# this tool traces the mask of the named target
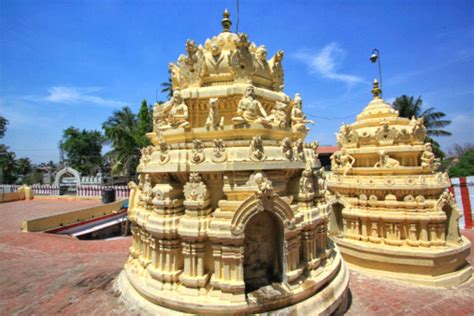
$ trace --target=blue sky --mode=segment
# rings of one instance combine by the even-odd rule
[[[156,88],[168,78],[167,65],[183,53],[186,39],[193,39],[200,43],[221,31],[222,10],[229,8],[235,31],[236,17],[235,1],[92,1],[54,0],[44,1],[0,0],[0,113],[10,121],[6,137],[1,140],[21,157],[26,156],[37,162],[59,159],[57,145],[64,129],[70,126],[98,130],[113,111],[127,104],[136,112],[143,98],[154,103]],[[370,100],[371,81],[376,77],[376,67],[367,60],[375,46],[381,53],[384,98],[389,101],[402,94],[422,96],[425,104],[447,113],[453,124],[448,128],[454,136],[438,139],[446,150],[451,144],[472,142],[474,114],[474,2],[470,1],[264,1],[248,1],[240,0],[239,32],[246,32],[257,45],[265,44],[270,56],[280,49],[284,50],[285,92],[293,97],[299,91],[304,99],[304,109],[316,122],[306,140],[319,140],[321,144],[335,144],[335,134],[341,123],[353,122],[355,117]],[[160,94],[157,99],[164,100],[166,95]]]

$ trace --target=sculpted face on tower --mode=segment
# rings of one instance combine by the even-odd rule
[[[215,57],[220,55],[221,53],[221,48],[218,42],[216,41],[212,41],[210,48],[211,48],[211,55]]]

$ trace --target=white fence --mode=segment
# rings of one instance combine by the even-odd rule
[[[102,194],[105,190],[110,189],[114,189],[116,198],[128,198],[129,194],[130,191],[128,186],[108,186],[90,185],[86,185],[84,186],[78,186],[77,191],[77,195],[80,196],[102,196]]]
[[[86,197],[100,197],[105,189],[114,189],[116,198],[128,198],[130,190],[129,190],[128,186],[109,186],[89,185],[77,186],[77,196]],[[60,191],[59,187],[52,185],[36,184],[31,186],[34,195],[56,196],[60,195]],[[21,185],[8,185],[2,184],[0,187],[0,193],[16,192]]]

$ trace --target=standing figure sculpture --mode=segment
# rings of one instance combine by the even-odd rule
[[[212,128],[216,128],[218,127],[223,128],[224,126],[224,117],[221,117],[217,108],[218,99],[216,98],[211,98],[209,101],[209,113],[205,123],[205,127],[209,129],[212,127]]]
[[[296,132],[305,132],[309,129],[306,126],[307,123],[314,125],[314,121],[306,119],[306,115],[303,113],[302,108],[302,99],[299,93],[298,92],[295,96],[294,100],[294,104],[293,108],[291,112],[291,126],[293,131]]]
[[[253,86],[249,85],[245,90],[243,98],[240,100],[237,111],[238,116],[232,118],[232,121],[235,125],[245,123],[249,124],[253,123],[268,124],[268,120],[267,115],[263,107],[259,101],[255,97],[255,91]]]
[[[343,170],[343,175],[346,176],[349,170],[350,171],[351,170],[355,161],[355,157],[354,159],[350,154],[348,154],[344,148],[343,148],[339,157],[340,166]]]

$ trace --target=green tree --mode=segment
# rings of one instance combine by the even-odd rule
[[[423,102],[420,96],[416,99],[412,96],[403,95],[396,98],[392,105],[394,109],[398,110],[401,117],[410,118],[414,117],[417,118],[423,118],[427,133],[426,141],[432,143],[433,152],[437,157],[444,158],[445,154],[441,149],[439,143],[435,141],[432,137],[447,136],[451,136],[450,132],[443,129],[452,122],[443,118],[447,115],[442,112],[435,111],[434,107],[430,107],[424,111],[423,106]]]
[[[6,119],[2,116],[0,116],[0,138],[3,138],[5,134],[7,127],[6,127],[8,124],[9,123],[7,119]]]
[[[144,99],[142,102],[140,109],[137,116],[137,134],[136,136],[138,141],[138,145],[142,148],[147,146],[151,144],[151,143],[148,137],[146,137],[146,133],[152,132],[153,128],[152,107],[148,105],[146,100]]]
[[[104,139],[99,131],[88,131],[84,129],[82,131],[72,126],[63,131],[62,147],[68,159],[71,166],[80,172],[85,175],[94,175],[101,167],[102,159],[101,154],[102,146]]]
[[[474,175],[474,148],[472,148],[465,151],[462,156],[458,159],[457,163],[455,163],[449,168],[448,173],[450,177],[465,177]]]
[[[16,169],[16,171],[19,176],[25,176],[31,172],[32,170],[32,164],[30,159],[28,158],[20,158],[15,161]]]
[[[9,147],[2,144],[0,144],[0,179],[3,184],[12,184],[16,181],[17,177],[15,160],[16,156],[14,152],[9,151]]]
[[[167,93],[167,98],[169,99],[171,98],[173,94],[173,90],[172,81],[170,77],[169,77],[167,82],[163,82],[160,84],[162,88],[160,92],[163,93]]]
[[[152,107],[148,105],[146,100],[143,100],[138,115],[135,115],[129,107],[125,107],[120,110],[114,112],[112,116],[107,119],[102,125],[104,131],[105,137],[112,147],[112,151],[106,155],[110,161],[112,173],[115,174],[130,175],[135,174],[136,168],[139,162],[140,153],[140,149],[150,145],[150,141],[145,134],[152,131],[153,126],[152,119]]]

